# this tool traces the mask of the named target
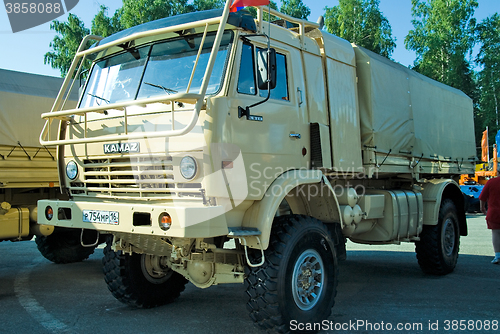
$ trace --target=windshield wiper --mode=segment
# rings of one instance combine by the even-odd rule
[[[150,85],[150,86],[162,89],[167,95],[173,94],[174,93],[178,93],[178,91],[176,90],[170,89],[165,87],[161,85],[153,84],[148,82],[144,82],[144,84]],[[184,106],[182,102],[175,101],[178,105],[178,106],[182,108]]]
[[[90,93],[86,93],[89,95],[100,100],[107,102],[109,105],[110,103],[110,101],[106,99],[96,95]]]
[[[154,84],[146,82],[143,83],[157,88],[163,89],[165,93],[169,94],[169,95],[174,93],[178,93],[178,91],[176,90],[170,89],[165,87],[161,85]]]

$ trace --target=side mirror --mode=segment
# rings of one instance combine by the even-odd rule
[[[257,49],[257,59],[258,75],[257,73],[258,81],[258,85],[259,89],[263,90],[274,89],[276,86],[277,77],[276,56],[276,50],[271,48],[268,54],[268,49]],[[270,79],[270,88],[268,88],[268,79]]]

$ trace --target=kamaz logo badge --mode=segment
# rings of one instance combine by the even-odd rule
[[[139,153],[140,151],[140,146],[138,142],[134,142],[130,143],[121,143],[105,144],[103,145],[105,154],[124,153]]]

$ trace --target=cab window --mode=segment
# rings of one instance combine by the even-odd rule
[[[254,58],[253,49],[252,45],[244,43],[243,45],[241,61],[239,74],[238,87],[237,89],[238,93],[246,94],[251,95],[256,95],[256,87],[255,72],[253,64],[254,64]]]
[[[243,44],[237,91],[242,94],[253,95],[257,94],[257,88],[255,72],[255,49],[251,44],[245,43]],[[289,99],[286,56],[283,54],[277,53],[277,83],[275,88],[271,90],[271,99],[286,101],[290,100]],[[264,98],[267,97],[268,91],[266,90],[259,90],[259,96]],[[258,48],[259,51],[264,49]]]
[[[284,54],[277,53],[276,56],[277,76],[277,80],[276,87],[271,90],[271,99],[284,100],[288,101],[289,99],[288,90],[287,75],[286,58]],[[261,97],[267,97],[269,91],[261,89],[259,93]]]

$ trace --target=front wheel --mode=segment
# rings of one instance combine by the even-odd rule
[[[111,248],[109,241],[104,249],[103,266],[103,270],[108,288],[115,298],[124,303],[139,308],[150,308],[166,304],[175,300],[185,288],[187,281],[184,277],[168,268],[163,262],[161,257],[143,254],[138,254],[126,255],[121,252],[114,252]]]
[[[434,226],[425,225],[420,236],[420,241],[416,242],[416,251],[418,262],[421,268],[425,273],[437,275],[444,275],[452,272],[456,265],[458,257],[459,247],[459,238],[460,234],[458,216],[456,208],[452,200],[446,198],[441,204],[439,214],[438,224]]]
[[[277,217],[272,228],[270,244],[265,253],[265,261],[263,265],[255,268],[247,267],[246,290],[248,298],[247,307],[250,312],[250,317],[260,328],[283,333],[293,330],[294,324],[305,323],[318,323],[328,318],[331,313],[336,292],[338,269],[334,243],[326,226],[318,220],[310,217],[295,215]],[[258,263],[260,259],[260,252],[254,252],[253,263]]]

